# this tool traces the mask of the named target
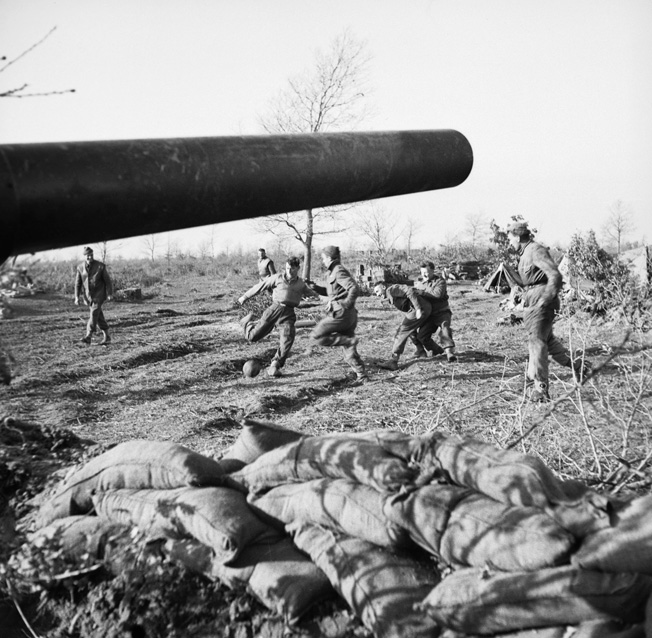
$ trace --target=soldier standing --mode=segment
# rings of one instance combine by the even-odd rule
[[[312,284],[313,290],[322,296],[328,296],[327,316],[322,319],[313,330],[312,337],[317,344],[323,346],[342,346],[344,350],[344,358],[355,372],[358,380],[364,381],[368,379],[363,362],[357,351],[358,340],[355,336],[355,330],[357,325],[358,315],[355,305],[356,300],[360,293],[360,289],[349,272],[340,262],[341,257],[339,248],[335,246],[325,246],[321,253],[322,262],[328,271],[325,287]]]
[[[438,346],[432,341],[432,330],[428,321],[432,310],[431,305],[416,289],[410,286],[401,284],[393,284],[389,285],[382,280],[374,285],[374,294],[381,299],[385,299],[403,313],[403,318],[397,329],[392,346],[392,355],[388,361],[379,363],[379,367],[390,370],[397,370],[400,357],[403,353],[408,339],[413,336],[423,352],[429,349],[435,350]]]
[[[524,324],[528,334],[529,359],[527,373],[528,384],[534,386],[530,396],[531,401],[549,401],[548,355],[561,365],[574,368],[579,375],[587,371],[580,361],[575,365],[568,351],[553,333],[553,322],[560,307],[558,294],[562,286],[562,277],[547,248],[533,240],[533,235],[525,222],[517,222],[507,227],[511,247],[519,254],[518,271],[525,290],[523,299],[524,313]]]
[[[79,305],[81,299],[85,304],[90,306],[90,313],[85,336],[80,341],[87,344],[91,343],[92,334],[96,333],[98,326],[102,333],[102,340],[99,345],[106,345],[110,343],[109,328],[104,316],[102,308],[103,302],[112,300],[113,285],[107,269],[104,263],[94,260],[93,251],[90,247],[84,247],[84,253],[85,261],[76,268],[74,304]]]
[[[421,276],[415,281],[414,286],[425,298],[431,305],[432,309],[428,321],[431,326],[433,333],[440,329],[440,340],[449,363],[457,360],[451,326],[452,314],[449,303],[446,282],[444,278],[436,274],[433,262],[425,261],[420,264],[420,270]],[[417,343],[417,356],[423,356]],[[433,355],[440,353],[435,349],[431,351]]]
[[[256,323],[253,319],[253,313],[247,314],[240,322],[243,327],[246,339],[250,342],[256,342],[270,334],[274,327],[278,325],[279,333],[279,346],[267,371],[268,376],[277,377],[281,375],[280,370],[284,365],[295,339],[296,332],[295,325],[296,320],[295,309],[300,303],[303,295],[320,296],[310,288],[306,284],[298,275],[300,264],[299,258],[291,257],[286,261],[284,273],[277,273],[267,277],[244,293],[237,301],[242,305],[248,299],[264,291],[272,292],[272,303],[263,313],[261,317]]]
[[[262,282],[266,277],[276,274],[276,271],[274,263],[271,258],[266,255],[266,250],[263,248],[259,248],[259,258],[257,264],[259,278]]]

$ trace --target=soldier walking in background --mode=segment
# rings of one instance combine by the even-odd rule
[[[533,240],[533,235],[525,222],[518,222],[507,226],[511,246],[519,255],[518,271],[525,290],[523,298],[524,314],[524,324],[528,334],[529,359],[527,373],[528,383],[534,386],[530,397],[532,401],[549,401],[548,355],[550,355],[558,364],[575,369],[579,377],[587,371],[580,361],[574,363],[568,351],[553,333],[553,323],[560,306],[558,294],[562,286],[562,277],[547,248]]]
[[[379,363],[379,367],[390,370],[397,370],[400,357],[403,353],[407,342],[410,337],[414,337],[416,342],[424,353],[429,349],[434,350],[439,347],[432,341],[432,329],[428,321],[432,310],[431,305],[416,289],[410,286],[401,284],[393,284],[389,285],[382,280],[374,285],[374,294],[381,299],[385,299],[403,313],[403,319],[398,327],[393,341],[391,358],[387,361]]]
[[[263,248],[259,248],[259,258],[257,264],[259,278],[262,282],[266,277],[276,274],[276,271],[274,263],[271,258],[266,255],[266,250]]]
[[[90,306],[90,313],[85,336],[80,341],[90,345],[92,336],[99,328],[102,333],[102,340],[99,345],[106,345],[110,343],[109,328],[104,316],[102,308],[103,302],[112,300],[113,285],[107,269],[104,263],[93,259],[93,250],[89,247],[84,247],[84,253],[85,261],[77,267],[75,281],[75,296],[74,301],[77,306],[82,299],[85,304]]]
[[[355,372],[358,380],[364,381],[368,379],[363,362],[357,351],[358,340],[355,336],[355,330],[357,325],[358,315],[355,305],[356,300],[360,293],[360,289],[347,269],[339,263],[341,258],[339,248],[335,246],[325,246],[321,253],[322,263],[327,269],[326,287],[312,284],[313,290],[322,296],[328,296],[327,316],[322,319],[313,330],[312,337],[317,344],[323,346],[342,346],[344,350],[344,358]]]
[[[427,261],[420,264],[421,276],[415,281],[414,286],[430,304],[432,309],[428,320],[433,334],[440,329],[440,340],[448,361],[453,362],[457,360],[455,353],[455,343],[453,339],[451,323],[452,313],[449,305],[446,282],[444,278],[436,274],[433,262]],[[424,356],[417,342],[417,356]],[[431,351],[433,355],[439,353],[436,349]]]
[[[264,291],[272,292],[272,303],[263,313],[260,319],[256,322],[253,318],[253,313],[247,314],[240,322],[243,327],[245,338],[251,343],[256,342],[269,335],[276,325],[279,330],[279,346],[267,371],[268,375],[274,377],[280,376],[281,372],[295,339],[296,332],[295,325],[296,319],[295,308],[298,307],[304,295],[319,297],[298,275],[300,264],[299,258],[291,257],[286,261],[284,273],[276,273],[265,278],[246,292],[238,299],[238,303],[242,305],[247,300]]]

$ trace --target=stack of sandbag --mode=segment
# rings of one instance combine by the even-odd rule
[[[275,425],[246,420],[237,441],[216,461],[168,443],[128,442],[95,459],[66,478],[49,505],[42,508],[40,521],[44,523],[85,512],[91,517],[123,529],[137,528],[151,539],[163,539],[169,555],[189,568],[234,587],[245,587],[271,609],[293,623],[316,601],[336,591],[374,634],[383,638],[442,636],[449,638],[498,635],[526,638],[594,638],[600,636],[631,638],[644,635],[645,607],[652,591],[650,534],[645,530],[648,500],[640,499],[628,506],[612,502],[578,482],[560,481],[539,459],[477,441],[438,433],[419,438],[393,431],[307,436]],[[637,566],[636,553],[643,552],[647,567]]]
[[[116,558],[107,550],[132,529],[137,529],[150,540],[163,540],[170,557],[211,578],[220,579],[230,586],[246,589],[290,623],[296,622],[313,604],[333,595],[333,589],[323,572],[293,544],[289,536],[260,520],[246,502],[246,496],[240,491],[224,486],[224,465],[171,442],[132,441],[117,446],[71,472],[39,511],[37,518],[38,531],[29,537],[30,543],[43,539],[57,543],[71,561],[92,558],[108,562]]]

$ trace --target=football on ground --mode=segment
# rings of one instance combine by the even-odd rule
[[[260,372],[262,368],[262,363],[257,359],[250,359],[244,363],[242,370],[245,377],[252,378],[257,376]]]

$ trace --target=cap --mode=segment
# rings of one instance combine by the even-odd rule
[[[519,237],[531,233],[528,227],[527,222],[515,222],[507,226],[507,231]]]
[[[323,254],[334,260],[340,258],[340,251],[339,247],[331,245],[327,245],[321,250],[322,254]]]
[[[85,255],[91,255],[93,254],[93,250],[92,248],[87,246],[87,247],[84,248],[83,253]]]

